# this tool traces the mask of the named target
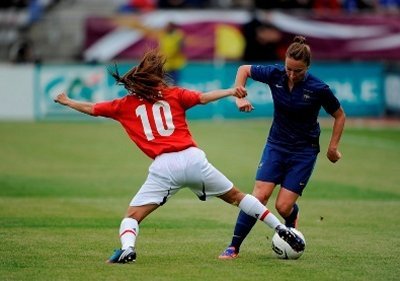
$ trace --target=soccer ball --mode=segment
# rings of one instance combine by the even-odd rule
[[[292,249],[288,243],[281,238],[279,236],[276,232],[272,239],[272,249],[278,258],[283,259],[298,259],[304,252],[304,250],[300,252],[297,252]],[[305,243],[304,235],[298,230],[294,228],[290,228],[292,231],[302,238]]]

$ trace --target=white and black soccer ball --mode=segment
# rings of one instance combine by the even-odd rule
[[[272,249],[278,258],[283,259],[297,259],[301,257],[303,255],[304,251],[297,252],[292,249],[288,243],[281,238],[279,236],[276,232],[272,239]],[[290,228],[290,229],[303,239],[305,243],[306,242],[304,236],[299,230],[294,228]]]

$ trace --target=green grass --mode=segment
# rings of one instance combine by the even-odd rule
[[[130,200],[145,179],[150,161],[131,143],[117,124],[110,122],[50,122],[46,123],[0,122],[0,280],[248,280],[398,280],[400,273],[400,187],[400,128],[363,128],[347,126],[342,142],[343,159],[336,164],[332,164],[324,157],[331,130],[324,126],[321,138],[322,150],[313,176],[299,204],[301,208],[300,229],[306,237],[307,247],[303,256],[297,261],[286,261],[275,258],[269,246],[273,231],[259,222],[243,245],[240,258],[233,261],[221,261],[216,258],[230,240],[238,210],[217,199],[201,202],[189,191],[184,189],[142,223],[138,240],[138,259],[135,265],[107,265],[103,262],[119,244],[118,231],[120,221]],[[222,122],[191,122],[192,131],[200,147],[205,150],[210,161],[246,192],[252,192],[255,170],[270,124],[260,120]],[[275,212],[272,201],[269,207]]]

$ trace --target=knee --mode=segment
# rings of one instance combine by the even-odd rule
[[[261,194],[252,194],[256,199],[264,205],[266,205],[268,200],[269,199],[265,196]]]
[[[262,204],[266,205],[271,194],[271,190],[273,190],[273,187],[263,184],[256,184],[253,191],[253,196],[257,198]]]
[[[235,187],[233,187],[230,191],[218,197],[220,198],[226,202],[233,205],[238,206],[241,201],[244,197],[246,195]]]
[[[234,190],[231,194],[229,199],[230,203],[236,206],[239,205],[239,204],[245,196],[246,194],[236,189],[234,189]]]
[[[137,214],[133,212],[134,213],[128,213],[124,216],[127,218],[135,219],[138,223],[140,223],[142,219],[141,216],[140,216]]]
[[[141,208],[133,207],[130,206],[126,212],[125,216],[126,218],[130,218],[134,219],[139,223],[143,220],[144,216],[143,211],[142,212]]]
[[[288,202],[276,202],[275,207],[279,214],[283,217],[288,217],[291,213],[293,206],[294,205]]]

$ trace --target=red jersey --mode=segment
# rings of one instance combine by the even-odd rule
[[[163,98],[155,103],[151,103],[145,100],[141,100],[135,96],[129,95],[122,98],[110,101],[95,103],[93,116],[101,116],[113,119],[120,122],[133,142],[148,156],[153,159],[157,156],[163,153],[180,151],[193,146],[197,146],[188,128],[186,120],[186,110],[200,103],[200,92],[185,89],[177,87],[170,87],[162,90]]]

